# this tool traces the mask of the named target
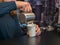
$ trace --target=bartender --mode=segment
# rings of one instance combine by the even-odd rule
[[[12,0],[10,3],[10,0],[5,0],[5,2],[0,2],[0,39],[4,39],[15,38],[15,37],[23,35],[22,31],[21,30],[18,22],[17,17],[16,15],[12,16],[10,15],[10,11],[15,10],[18,8],[19,9],[23,11],[24,12],[32,12],[32,9],[29,3],[28,2],[18,1],[14,1]],[[36,31],[37,33],[35,34],[40,35],[41,32],[39,27],[37,25],[36,27]],[[25,7],[25,8],[24,9],[24,7]]]

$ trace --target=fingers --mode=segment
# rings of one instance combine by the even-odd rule
[[[41,33],[41,31],[39,27],[38,26],[37,24],[36,29],[36,36],[39,36]]]
[[[42,33],[41,32],[39,28],[36,32],[36,36],[38,36]]]
[[[29,13],[29,12],[33,12],[30,10],[33,10],[27,7],[24,8],[20,8],[21,11]]]
[[[26,12],[32,12],[32,8],[28,2],[25,2],[23,6],[22,4],[22,7],[20,9],[21,11]]]
[[[17,8],[24,12],[32,12],[32,8],[30,4],[31,3],[20,1],[15,1]]]
[[[30,4],[28,4],[28,12],[32,12],[32,6],[31,8]]]

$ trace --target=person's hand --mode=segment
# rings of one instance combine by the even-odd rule
[[[26,12],[32,12],[32,7],[31,9],[30,3],[21,1],[15,1],[17,8],[19,8],[21,11]]]
[[[15,1],[17,8],[18,8],[22,11],[25,12],[29,13],[27,12],[32,12],[32,9],[29,2],[20,1],[12,0],[4,0],[4,2],[6,2]]]
[[[41,34],[41,30],[37,24],[36,26],[36,36],[39,36]]]

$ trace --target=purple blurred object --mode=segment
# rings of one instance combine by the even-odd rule
[[[55,7],[56,1],[57,0],[29,0],[30,3],[33,9],[34,14],[35,12],[36,18],[35,16],[35,21],[39,26],[43,26],[44,27],[45,26],[52,25],[58,22],[56,21],[58,16],[58,10],[56,6]]]
[[[35,23],[39,25],[40,26],[41,15],[43,7],[42,6],[42,0],[29,0],[30,3],[33,9],[33,11],[35,14]]]

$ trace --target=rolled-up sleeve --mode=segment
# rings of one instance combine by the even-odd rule
[[[7,14],[12,10],[15,10],[17,8],[15,2],[0,2],[0,16],[4,16],[2,15]]]

